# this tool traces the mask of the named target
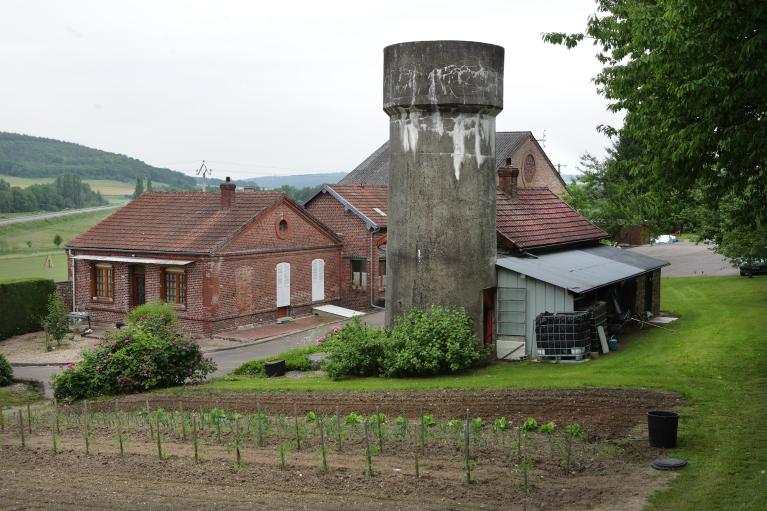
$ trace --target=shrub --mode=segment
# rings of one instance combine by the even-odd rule
[[[0,322],[0,340],[29,332],[40,330],[41,326],[41,319],[46,313],[48,296],[55,291],[55,286],[52,280],[46,279],[26,279],[0,283],[0,311],[3,311],[3,316]]]
[[[2,353],[0,353],[0,386],[5,386],[11,384],[13,379],[13,372],[11,367],[8,361]]]
[[[48,296],[47,313],[41,321],[42,327],[46,334],[46,347],[49,352],[51,350],[50,339],[54,340],[60,345],[63,338],[69,331],[69,320],[67,317],[67,309],[57,292],[53,292]]]
[[[482,355],[471,317],[461,308],[446,308],[434,306],[428,311],[413,309],[397,320],[387,342],[382,364],[385,376],[427,376],[460,371],[471,366],[480,359]]]
[[[331,334],[329,339],[323,343],[323,347],[329,351],[329,355],[323,366],[332,379],[338,379],[353,376],[366,376],[377,375],[381,373],[381,362],[383,358],[386,335],[384,331],[372,328],[356,318],[335,333]]]
[[[213,362],[204,358],[197,344],[180,334],[177,329],[177,319],[172,308],[162,304],[153,303],[137,307],[140,312],[131,311],[126,329],[105,333],[105,340],[92,351],[84,352],[82,361],[67,366],[53,381],[55,397],[62,401],[71,401],[101,395],[109,395],[145,391],[156,388],[180,385],[187,381],[198,382],[215,369]]]

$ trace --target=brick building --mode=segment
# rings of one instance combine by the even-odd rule
[[[496,168],[500,168],[505,163],[520,169],[521,173],[519,184],[519,188],[536,187],[546,187],[557,195],[565,191],[565,183],[560,174],[548,157],[543,149],[530,131],[496,132]],[[345,185],[349,184],[381,186],[388,185],[390,158],[389,142],[387,141],[338,183]]]
[[[304,204],[305,209],[335,232],[342,241],[342,259],[340,267],[341,281],[341,303],[345,306],[355,308],[367,308],[371,305],[383,305],[385,290],[386,260],[383,245],[386,239],[387,217],[387,186],[346,185],[326,185]]]
[[[90,313],[94,320],[122,321],[131,307],[152,300],[162,300],[176,306],[184,331],[209,334],[239,326],[274,320],[281,316],[309,314],[313,305],[338,302],[340,298],[341,241],[333,232],[283,194],[274,192],[238,192],[228,178],[220,187],[220,193],[182,192],[146,192],[68,244],[69,276],[73,291],[73,309]]]
[[[536,358],[534,324],[536,315],[542,312],[568,312],[585,309],[598,302],[605,302],[613,317],[628,312],[637,315],[659,312],[661,269],[667,262],[602,244],[608,234],[578,213],[547,186],[532,186],[524,182],[524,171],[514,166],[513,159],[497,168],[496,225],[498,247],[496,295],[487,306],[489,330],[484,333],[485,342],[498,341],[498,356],[503,358],[509,351]],[[344,244],[341,285],[342,304],[364,308],[366,297],[382,296],[383,277],[377,282],[367,275],[368,294],[350,288],[354,282],[351,260],[362,259],[379,263],[378,275],[385,274],[385,255],[388,169],[375,163],[354,179],[370,179],[378,184],[349,184],[327,185],[305,204],[305,208],[335,231]]]

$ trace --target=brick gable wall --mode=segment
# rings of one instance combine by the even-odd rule
[[[516,149],[512,158],[512,166],[520,168],[519,187],[545,187],[550,189],[554,193],[558,195],[562,193],[565,189],[560,180],[556,168],[549,164],[548,159],[540,149],[536,143],[528,139]],[[528,155],[532,155],[535,161],[535,166],[536,170],[532,180],[525,179],[524,164]]]
[[[347,307],[358,309],[369,308],[371,302],[375,303],[384,296],[385,289],[376,282],[379,270],[379,252],[374,244],[385,235],[385,231],[372,233],[373,255],[371,262],[371,233],[366,227],[363,221],[351,211],[345,211],[343,205],[328,193],[322,193],[309,203],[306,208],[309,212],[336,233],[342,240],[343,245],[341,253],[342,257],[340,272],[341,286],[340,290],[341,304]],[[367,290],[351,289],[351,262],[352,258],[366,259],[368,269]]]

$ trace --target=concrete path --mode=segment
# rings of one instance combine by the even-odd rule
[[[342,320],[332,323],[328,323],[299,332],[295,332],[267,339],[256,343],[241,347],[212,352],[208,354],[218,366],[217,370],[212,376],[222,376],[228,373],[246,361],[276,355],[294,347],[299,347],[316,341],[317,338],[325,334],[333,327],[342,325],[349,320]],[[51,376],[61,371],[60,365],[28,366],[12,366],[15,378],[19,379],[40,381],[44,384],[46,397],[51,398],[53,397],[50,381]],[[376,311],[360,318],[363,322],[372,326],[381,327],[384,322],[384,311]]]
[[[71,210],[66,210],[54,212],[23,216],[16,217],[4,220],[0,220],[0,226],[48,219],[86,213],[102,211],[121,207],[123,204],[111,205],[86,208]]]
[[[704,275],[708,276],[739,275],[739,270],[731,265],[728,260],[713,251],[709,246],[702,243],[698,244],[687,240],[680,240],[679,242],[671,244],[644,245],[628,249],[637,253],[668,261],[671,265],[662,269],[662,276],[699,276]]]

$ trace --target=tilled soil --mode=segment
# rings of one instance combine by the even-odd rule
[[[340,455],[332,451],[328,454],[329,474],[321,473],[316,448],[288,453],[288,468],[280,470],[278,452],[273,449],[244,448],[242,454],[245,467],[234,467],[234,455],[222,446],[209,445],[202,452],[202,464],[193,463],[190,445],[168,442],[162,446],[169,458],[160,461],[155,453],[155,445],[147,439],[134,438],[129,444],[125,458],[119,457],[111,440],[100,436],[92,442],[90,455],[83,454],[83,439],[75,435],[65,435],[60,444],[64,451],[56,456],[51,453],[49,437],[39,434],[28,439],[27,449],[8,445],[10,438],[6,434],[0,467],[0,509],[296,509],[396,509],[405,510],[428,509],[541,509],[568,510],[605,509],[640,510],[649,494],[665,485],[670,476],[651,472],[646,459],[638,460],[636,454],[606,455],[595,445],[588,446],[569,475],[552,459],[542,452],[530,474],[530,494],[524,490],[521,473],[503,459],[478,457],[473,474],[474,484],[466,484],[460,453],[452,456],[430,451],[420,461],[420,478],[415,478],[413,458],[387,454],[374,456],[374,478],[366,476],[364,454],[358,449],[350,448]],[[646,452],[638,458],[649,458]]]
[[[212,393],[192,392],[179,395],[166,394],[132,395],[115,400],[94,402],[93,409],[111,411],[116,406],[123,410],[136,410],[145,408],[148,400],[150,408],[177,409],[182,406],[186,409],[208,410],[214,407],[223,407],[226,411],[255,412],[257,404],[270,414],[282,413],[302,415],[309,411],[347,414],[353,411],[368,415],[374,413],[377,405],[386,415],[414,417],[424,414],[432,414],[440,418],[461,417],[468,408],[471,416],[491,421],[503,415],[514,422],[532,416],[540,422],[554,421],[559,423],[578,422],[592,438],[612,439],[624,437],[639,424],[646,423],[646,412],[653,410],[676,410],[684,403],[681,397],[674,393],[650,389],[620,388],[534,389],[504,388],[500,389],[440,389],[425,391],[357,392],[344,391],[229,393]]]
[[[331,392],[228,394],[139,395],[91,403],[90,410],[144,409],[148,397],[151,407],[171,410],[183,405],[186,410],[222,407],[228,411],[252,412],[258,402],[271,417],[280,412],[290,417],[308,412],[373,413],[377,404],[390,417],[403,414],[413,418],[425,412],[443,419],[462,415],[468,406],[472,417],[480,416],[491,424],[493,419],[503,415],[515,421],[531,416],[542,422],[579,422],[589,435],[589,442],[575,444],[570,471],[564,470],[562,452],[555,449],[549,436],[534,432],[524,439],[524,457],[518,458],[513,431],[500,440],[488,427],[483,441],[472,449],[474,483],[467,484],[459,438],[434,435],[419,459],[420,478],[415,475],[414,442],[395,439],[393,426],[382,454],[373,455],[374,477],[367,476],[363,437],[348,438],[339,452],[333,437],[327,439],[329,473],[321,472],[318,434],[308,435],[300,451],[288,451],[286,471],[280,468],[278,444],[290,441],[289,428],[259,447],[250,430],[241,451],[244,467],[235,467],[231,430],[218,441],[209,427],[202,433],[201,464],[194,464],[191,441],[182,442],[178,430],[164,431],[162,449],[167,459],[158,459],[156,442],[145,429],[127,431],[126,457],[119,457],[115,430],[105,425],[94,426],[89,455],[84,454],[84,437],[76,419],[68,424],[58,442],[61,453],[53,455],[50,424],[43,414],[22,449],[16,423],[9,423],[0,438],[0,509],[173,509],[286,509],[355,509],[441,510],[488,509],[638,511],[644,507],[647,497],[667,484],[674,474],[654,472],[648,463],[661,453],[647,445],[645,411],[652,409],[677,409],[684,402],[674,394],[645,389],[540,389],[444,390],[412,392]],[[521,460],[531,463],[526,490]]]

